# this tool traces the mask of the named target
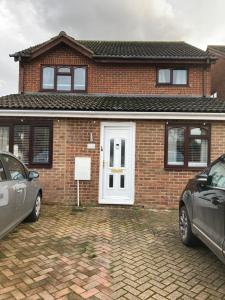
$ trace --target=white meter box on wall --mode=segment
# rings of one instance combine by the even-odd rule
[[[89,157],[75,157],[75,180],[91,180],[91,158]]]

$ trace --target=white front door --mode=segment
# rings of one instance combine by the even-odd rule
[[[135,129],[134,123],[102,123],[101,142],[101,148],[100,171],[100,197],[99,202],[106,204],[125,204],[130,205],[134,203],[134,171],[135,149]]]

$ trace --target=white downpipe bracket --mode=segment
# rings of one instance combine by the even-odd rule
[[[79,185],[79,180],[77,180],[77,207],[81,206],[80,205],[80,198]]]

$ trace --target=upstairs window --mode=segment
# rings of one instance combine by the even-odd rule
[[[43,66],[42,69],[42,75],[41,90],[43,91],[47,91],[70,92],[85,92],[87,88],[87,67],[85,66],[72,66],[74,67],[68,66]]]
[[[181,69],[165,68],[159,68],[157,74],[157,84],[162,85],[187,85],[188,83],[188,71],[189,70],[180,68]]]
[[[57,91],[71,91],[72,85],[71,87],[72,79],[71,68],[67,67],[60,67],[56,68],[56,81],[57,81],[56,85]]]
[[[171,80],[171,70],[169,69],[159,69],[158,72],[158,83],[165,84],[170,84]]]
[[[86,68],[77,67],[75,68],[74,69],[74,90],[79,90],[81,91],[86,89]]]
[[[42,88],[48,90],[53,90],[54,88],[54,68],[52,67],[44,67],[42,71]]]
[[[165,156],[166,160],[165,163],[165,167],[170,168],[203,168],[208,166],[210,154],[209,152],[210,136],[210,130],[209,126],[202,126],[198,125],[194,126],[182,125],[184,126],[172,125],[166,125],[166,139]]]

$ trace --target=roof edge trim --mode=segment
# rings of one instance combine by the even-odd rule
[[[137,119],[156,120],[209,120],[216,121],[225,120],[225,113],[203,113],[195,112],[197,113],[189,112],[123,112],[101,111],[69,111],[63,110],[59,111],[55,110],[18,110],[0,109],[0,116],[15,117],[32,117],[55,118],[88,118],[107,119],[111,118],[112,119],[122,119],[139,120]]]

